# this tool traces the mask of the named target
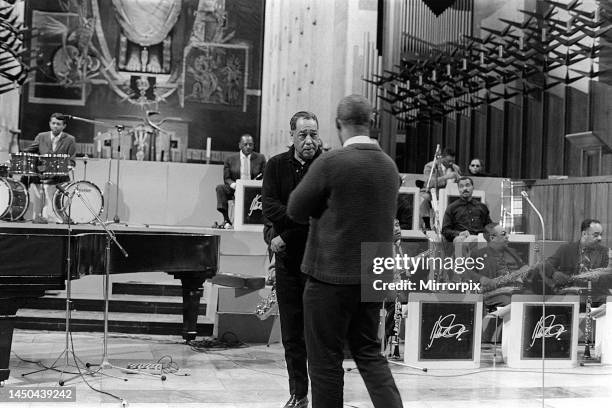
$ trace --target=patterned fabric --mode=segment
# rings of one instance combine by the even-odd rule
[[[141,46],[148,46],[161,43],[167,36],[169,32],[174,26],[180,14],[182,0],[112,0],[118,22],[119,22],[124,33],[129,40]]]

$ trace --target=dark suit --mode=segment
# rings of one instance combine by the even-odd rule
[[[262,191],[263,215],[272,222],[275,236],[279,235],[286,244],[285,250],[276,254],[276,281],[277,297],[280,314],[282,341],[285,351],[285,357],[289,379],[290,394],[302,398],[308,394],[308,381],[306,348],[304,334],[304,321],[302,300],[306,278],[301,272],[300,267],[302,261],[308,234],[308,225],[296,223],[287,216],[286,209],[289,196],[307,172],[313,160],[320,156],[320,149],[312,160],[302,164],[295,157],[295,149],[293,145],[288,151],[272,157],[267,164]]]
[[[63,131],[58,142],[55,150],[53,150],[52,145],[51,132],[48,131],[37,134],[32,144],[23,150],[25,152],[43,154],[67,154],[74,158],[76,151],[76,146],[75,137]]]
[[[48,154],[68,154],[72,159],[76,153],[76,144],[75,137],[65,132],[62,133],[57,143],[55,151],[53,148],[52,140],[50,131],[38,133],[32,144],[22,150],[25,152],[36,153],[41,155]],[[69,176],[55,176],[44,180],[45,183],[55,184],[69,180]],[[36,177],[34,178],[29,178],[28,182],[37,183],[41,181]],[[75,167],[75,162],[71,159],[71,165]]]
[[[216,189],[217,199],[217,209],[227,211],[228,205],[228,201],[234,198],[234,190],[229,186],[240,178],[241,169],[240,162],[240,153],[237,153],[226,158],[224,162],[224,184],[217,185]],[[266,160],[263,154],[252,152],[250,155],[250,167],[251,179],[255,179],[259,174],[263,175],[266,163]]]

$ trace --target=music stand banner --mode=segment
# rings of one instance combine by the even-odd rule
[[[407,364],[416,364],[430,368],[458,369],[463,368],[478,368],[480,364],[480,356],[482,321],[482,295],[461,294],[410,293],[408,303],[408,312],[404,359]]]
[[[242,180],[238,179],[236,183],[235,200],[235,206],[234,227],[236,230],[255,231],[263,231],[263,224],[264,226],[261,196],[262,188],[262,180]]]
[[[513,295],[510,308],[510,313],[504,316],[502,339],[502,355],[510,368],[540,368],[542,364],[542,356],[544,356],[547,368],[568,368],[575,367],[577,363],[579,308],[579,297],[574,295],[556,296],[549,296],[543,304],[541,296],[533,295]],[[544,342],[544,354],[542,352],[542,342]]]

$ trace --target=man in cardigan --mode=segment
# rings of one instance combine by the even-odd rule
[[[240,152],[226,158],[224,162],[224,184],[216,185],[217,205],[217,209],[223,216],[223,221],[222,228],[231,228],[231,223],[228,212],[228,201],[233,199],[236,186],[236,180],[240,179],[244,180],[248,180],[260,178],[263,174],[266,163],[264,155],[259,153],[254,152],[254,142],[251,135],[247,134],[241,136],[239,146]]]
[[[285,349],[285,357],[289,378],[290,398],[284,408],[305,408],[308,404],[308,380],[306,347],[304,337],[304,320],[302,299],[306,277],[300,270],[308,233],[308,226],[294,222],[287,215],[286,207],[290,194],[302,179],[312,163],[320,154],[320,140],[318,132],[318,120],[313,113],[302,111],[294,114],[290,121],[291,136],[293,144],[289,150],[273,157],[268,161],[263,179],[262,200],[264,216],[273,223],[274,236],[271,240],[270,249],[276,253],[276,289],[281,322],[282,343]]]
[[[53,113],[50,118],[49,125],[50,131],[37,134],[32,144],[23,150],[24,152],[42,154],[66,154],[73,158],[76,153],[76,146],[75,137],[69,134],[64,132],[66,125],[66,117],[60,113]],[[52,208],[53,198],[56,191],[56,185],[69,180],[68,175],[41,179],[37,177],[24,179],[29,186],[29,190],[32,201],[33,214],[35,222],[45,222],[49,221],[58,222],[62,221],[55,216]],[[70,161],[73,167],[74,161]]]
[[[380,342],[377,335],[380,303],[361,301],[361,244],[366,242],[387,243],[390,251],[399,184],[399,174],[393,160],[368,136],[372,107],[365,97],[352,95],[341,99],[337,109],[336,127],[343,147],[325,154],[315,161],[306,175],[290,196],[286,213],[297,222],[306,223],[310,220],[310,228],[301,271],[308,275],[303,297],[305,332],[313,407],[343,407],[343,369],[344,345],[346,341],[376,408],[402,408],[401,398],[385,358],[380,355]]]

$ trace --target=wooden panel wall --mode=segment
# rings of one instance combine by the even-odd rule
[[[517,179],[539,179],[554,175],[580,176],[580,152],[565,140],[566,134],[592,130],[602,136],[608,143],[612,145],[612,110],[609,105],[612,100],[612,87],[593,80],[589,86],[591,95],[569,86],[537,93],[504,102],[499,109],[496,105],[487,105],[456,115],[456,126],[439,126],[442,122],[450,120],[450,115],[440,121],[424,121],[418,123],[419,133],[417,137],[421,138],[431,133],[425,129],[436,129],[433,140],[427,150],[432,153],[438,140],[443,141],[443,147],[453,147],[457,154],[457,162],[465,171],[471,157],[483,157],[487,163],[487,170],[499,176]],[[408,171],[407,164],[414,160],[418,162],[415,167],[421,168],[431,155],[419,159],[417,153],[404,156],[404,163],[397,163],[401,171]],[[604,155],[601,175],[612,174],[612,154]],[[443,128],[443,134],[439,137],[437,132]]]
[[[489,140],[489,147],[487,150],[487,155],[485,158],[485,165],[489,172],[494,175],[498,175],[502,174],[503,168],[503,164],[505,136],[503,131],[504,121],[504,110],[495,107],[491,107],[490,112],[490,129],[491,133],[487,136]]]
[[[578,178],[563,180],[538,180],[529,185],[529,194],[533,202],[543,215],[546,231],[546,239],[571,241],[579,238],[580,223],[586,218],[600,219],[604,228],[604,238],[602,243],[608,247],[612,247],[612,187],[612,178],[608,176]],[[536,215],[525,203],[525,213],[527,232],[541,238],[541,229],[539,221]]]

